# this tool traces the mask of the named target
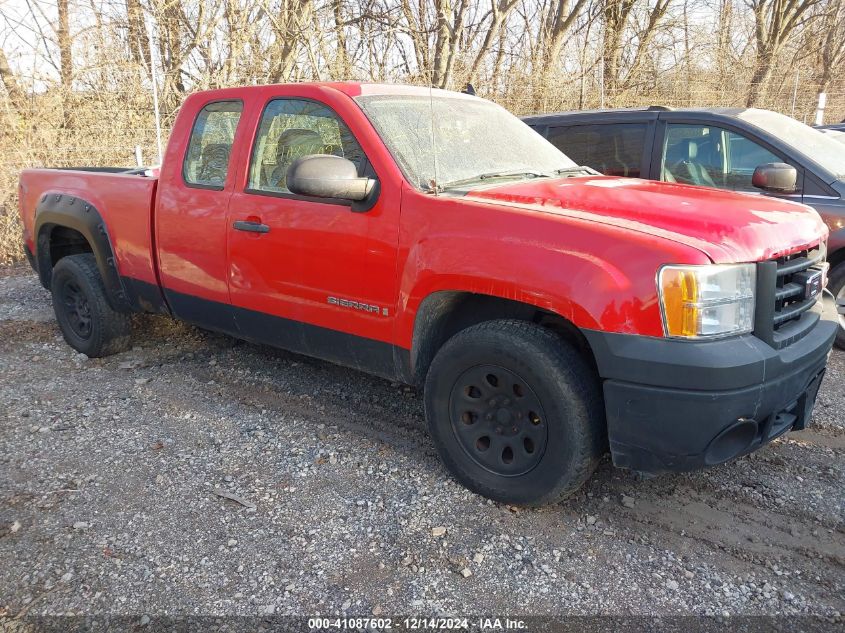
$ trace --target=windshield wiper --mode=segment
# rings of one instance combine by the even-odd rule
[[[522,177],[533,178],[551,178],[550,174],[546,173],[531,171],[511,171],[509,172],[489,172],[462,179],[452,181],[433,187],[432,190],[438,192],[464,185],[486,180],[502,178],[518,178]]]
[[[598,175],[601,173],[587,166],[572,166],[574,167],[569,167],[558,169],[554,171],[555,175],[560,176],[574,176],[583,174]]]

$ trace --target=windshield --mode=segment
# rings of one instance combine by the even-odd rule
[[[376,129],[406,177],[416,187],[425,191],[434,191],[478,181],[552,176],[561,170],[577,167],[574,162],[517,118],[499,106],[491,102],[458,94],[448,96],[435,92],[432,97],[420,95],[373,95],[356,97],[357,101]],[[436,179],[435,174],[435,147],[436,151]]]
[[[749,109],[736,114],[737,118],[744,120],[768,132],[794,147],[828,171],[838,179],[845,178],[845,153],[841,144],[837,140],[790,117],[774,112],[756,109]]]

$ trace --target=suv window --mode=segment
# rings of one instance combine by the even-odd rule
[[[784,161],[780,157],[743,135],[720,127],[697,124],[671,124],[667,125],[662,158],[661,179],[665,181],[714,187],[738,191],[758,191],[751,183],[754,170],[761,164]]]
[[[365,161],[362,149],[343,121],[328,107],[312,101],[296,99],[276,99],[268,104],[262,116],[250,166],[248,191],[279,193],[289,193],[286,184],[287,169],[296,158],[312,154],[329,154],[343,157],[353,162],[361,175]]]
[[[225,183],[234,138],[243,107],[242,102],[227,101],[208,104],[199,113],[193,127],[183,165],[183,176],[185,184],[214,189],[222,189]]]
[[[640,177],[640,172],[647,128],[647,123],[610,123],[606,124],[581,125],[550,129],[549,140],[558,148],[579,165],[586,165],[606,175]]]

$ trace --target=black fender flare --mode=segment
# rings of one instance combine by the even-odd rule
[[[34,228],[36,251],[34,255],[40,280],[46,289],[50,287],[53,266],[51,259],[50,242],[53,229],[57,227],[66,227],[79,232],[87,241],[95,256],[98,268],[104,284],[108,301],[113,309],[124,312],[133,311],[117,268],[117,264],[106,224],[97,208],[88,201],[68,194],[49,192],[43,195],[36,207]]]
[[[531,320],[534,314],[542,310],[536,306],[492,295],[488,295],[464,291],[440,290],[427,295],[419,305],[415,316],[411,352],[404,361],[407,365],[409,374],[405,378],[409,383],[420,385],[424,383],[429,366],[442,345],[456,333],[470,326],[492,319],[508,319]]]

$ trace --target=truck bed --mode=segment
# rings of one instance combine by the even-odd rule
[[[83,205],[88,205],[102,217],[114,252],[116,267],[121,278],[135,279],[152,284],[158,283],[153,252],[153,210],[158,180],[157,176],[139,169],[83,167],[66,169],[31,169],[23,171],[20,177],[19,203],[24,225],[25,242],[31,253],[35,251],[36,208],[45,195],[66,196]]]

